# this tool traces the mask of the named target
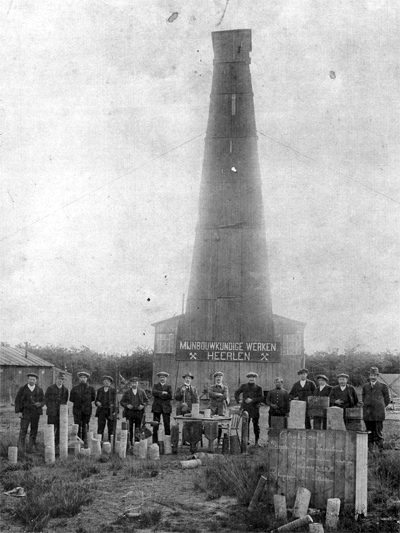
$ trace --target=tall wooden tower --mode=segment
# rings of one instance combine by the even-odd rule
[[[191,368],[205,382],[216,368],[229,368],[229,379],[235,383],[243,379],[244,370],[265,368],[266,363],[281,363],[282,331],[276,331],[276,322],[272,310],[261,178],[258,155],[256,126],[250,68],[251,29],[213,32],[214,64],[208,123],[205,144],[198,217],[190,281],[185,313],[179,317],[156,324],[156,357],[167,347],[157,342],[157,334],[162,335],[165,327],[174,329],[173,337],[169,337],[169,343],[174,342],[174,357],[182,369]]]

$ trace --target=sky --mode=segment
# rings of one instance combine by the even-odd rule
[[[251,28],[253,45],[251,68],[255,105],[274,313],[305,322],[305,351],[354,349],[376,351],[400,349],[399,295],[400,261],[400,59],[400,4],[387,0],[318,1],[170,0],[78,0],[0,0],[0,299],[0,339],[13,345],[26,341],[34,345],[88,346],[99,351],[126,353],[138,346],[153,346],[155,322],[182,312],[182,295],[188,291],[213,64],[211,31]]]

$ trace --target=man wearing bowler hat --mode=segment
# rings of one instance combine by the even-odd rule
[[[160,423],[162,415],[165,435],[170,435],[170,418],[172,410],[171,402],[173,393],[171,385],[167,384],[167,380],[170,375],[166,372],[158,372],[157,375],[159,382],[154,385],[152,389],[152,394],[154,399],[152,407],[153,421]],[[158,443],[158,426],[153,426],[153,443]]]
[[[20,431],[19,435],[18,446],[25,447],[25,442],[28,429],[30,425],[30,444],[35,447],[40,417],[43,413],[42,408],[45,402],[43,390],[38,385],[38,375],[34,373],[27,373],[28,383],[19,389],[15,401],[15,412],[19,415],[20,421]]]
[[[118,412],[118,403],[116,389],[112,386],[113,378],[107,374],[102,377],[103,386],[98,389],[96,393],[95,405],[97,407],[95,416],[98,417],[98,427],[97,434],[100,434],[104,441],[104,432],[107,425],[108,440],[112,443],[112,436],[114,428],[114,422]]]
[[[350,408],[356,407],[359,401],[355,388],[351,385],[348,384],[349,375],[342,373],[337,375],[338,381],[338,385],[333,387],[330,394],[330,405],[343,408],[343,415],[345,419],[345,409]]]
[[[314,396],[316,388],[314,381],[307,379],[308,374],[308,370],[305,368],[301,368],[297,373],[300,379],[293,385],[291,390],[289,393],[289,399],[307,402],[309,396]],[[305,427],[307,429],[311,429],[310,419],[306,410]]]
[[[371,452],[376,444],[382,452],[384,439],[382,434],[383,426],[383,422],[385,419],[385,410],[390,401],[390,396],[388,386],[383,383],[378,381],[379,371],[377,367],[371,367],[369,374],[369,382],[364,385],[362,390],[363,412],[363,416],[368,434],[368,446]]]
[[[188,370],[183,376],[184,381],[184,385],[178,388],[175,394],[175,399],[180,402],[176,410],[176,415],[182,415],[190,413],[192,408],[192,404],[199,404],[199,395],[197,389],[192,385],[192,381],[194,377]]]
[[[65,376],[63,372],[59,372],[56,378],[56,382],[48,387],[45,394],[45,401],[47,409],[47,424],[54,424],[55,446],[59,445],[60,433],[60,405],[65,405],[68,403],[69,393],[68,389],[64,386]]]
[[[139,441],[139,433],[142,423],[145,408],[148,403],[148,399],[144,390],[139,388],[139,377],[133,377],[129,380],[130,384],[130,388],[124,393],[120,403],[122,407],[124,407],[123,415],[129,423],[129,438],[131,445],[133,442],[133,436],[135,436],[135,441]]]
[[[234,394],[236,402],[240,404],[240,396],[242,396],[241,406],[241,410],[248,412],[249,419],[252,419],[255,438],[255,446],[259,446],[260,430],[259,424],[260,412],[260,404],[264,401],[262,387],[256,384],[256,380],[259,375],[255,372],[249,372],[246,376],[248,380],[248,384],[242,384]]]
[[[77,373],[79,379],[79,383],[73,387],[72,387],[70,395],[70,400],[73,404],[73,409],[74,423],[79,425],[78,436],[85,442],[87,442],[87,432],[89,429],[89,424],[92,412],[92,404],[95,400],[96,395],[95,390],[88,382],[90,375],[87,371],[81,371]]]

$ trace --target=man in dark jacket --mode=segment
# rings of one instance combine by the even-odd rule
[[[317,376],[317,387],[315,392],[315,396],[320,397],[325,397],[329,398],[332,387],[328,384],[328,380],[327,376],[321,374]],[[326,429],[327,425],[327,419],[325,415],[325,417],[319,416],[313,416],[313,429]]]
[[[154,399],[152,407],[153,421],[160,423],[162,415],[165,435],[170,435],[170,418],[172,410],[171,400],[173,395],[171,386],[167,382],[169,375],[167,372],[158,372],[159,383],[155,384],[152,389],[152,394]],[[158,426],[153,426],[153,435],[152,439],[154,444],[158,442]]]
[[[258,378],[258,374],[254,372],[250,372],[245,376],[249,379],[247,384],[242,384],[234,394],[236,402],[240,404],[240,396],[242,396],[241,409],[248,412],[249,419],[252,419],[255,438],[255,445],[259,446],[260,429],[259,425],[260,411],[260,404],[264,401],[262,387],[256,384],[256,379]]]
[[[283,383],[283,377],[278,377],[274,379],[275,388],[269,391],[266,397],[265,402],[269,407],[268,421],[269,427],[271,427],[272,417],[284,417],[288,416],[290,409],[289,392],[282,387]]]
[[[301,368],[297,373],[299,376],[299,381],[294,384],[289,394],[289,399],[307,402],[309,396],[313,396],[315,392],[316,388],[314,381],[307,379],[308,374],[308,370],[305,368]],[[307,429],[311,429],[311,424],[310,419],[306,410],[305,427]]]
[[[69,391],[64,385],[65,375],[60,372],[56,378],[56,383],[48,387],[45,394],[45,401],[47,409],[47,424],[54,424],[55,440],[55,445],[59,445],[60,431],[60,405],[66,405],[69,397]]]
[[[27,375],[28,379],[28,383],[19,389],[15,401],[15,412],[19,414],[20,422],[20,431],[18,444],[21,448],[25,448],[25,442],[28,429],[30,425],[30,444],[35,447],[40,417],[43,413],[42,408],[45,402],[43,390],[37,385],[38,375],[34,373],[30,373]]]
[[[71,388],[70,400],[73,404],[73,409],[74,423],[79,425],[78,436],[85,442],[87,442],[87,433],[92,412],[92,403],[95,399],[96,394],[94,388],[87,383],[90,376],[87,372],[82,371],[77,373],[80,383]]]
[[[101,434],[103,441],[105,428],[107,426],[109,442],[113,442],[111,438],[113,433],[115,417],[118,415],[118,405],[116,389],[112,387],[113,379],[111,376],[106,375],[102,377],[103,386],[98,389],[96,393],[95,405],[97,407],[95,416],[98,418],[98,427],[97,434]]]
[[[385,418],[385,410],[390,401],[390,396],[388,386],[383,383],[378,381],[379,371],[377,367],[371,367],[369,374],[369,383],[365,384],[362,389],[363,415],[364,420],[368,434],[368,447],[372,451],[375,443],[382,451],[384,441],[382,433],[383,425]]]
[[[199,395],[197,389],[192,385],[192,381],[194,377],[190,372],[186,372],[183,376],[184,382],[183,386],[178,388],[175,393],[175,399],[180,402],[176,410],[176,415],[183,415],[191,412],[192,408],[192,404],[199,404]]]
[[[343,373],[338,375],[338,385],[333,387],[330,394],[330,405],[333,406],[340,407],[344,410],[343,415],[345,419],[345,409],[350,408],[356,407],[359,401],[356,391],[354,387],[348,384],[349,375]]]
[[[227,403],[229,402],[229,394],[228,387],[223,384],[223,380],[224,374],[220,371],[214,372],[214,376],[215,383],[208,388],[208,394],[210,398],[210,403],[211,415],[214,416],[215,415],[222,416],[226,414]]]
[[[124,393],[120,403],[124,408],[123,415],[127,420],[129,424],[129,438],[131,445],[133,442],[133,437],[135,434],[135,441],[139,441],[139,431],[141,427],[144,414],[144,409],[148,402],[147,396],[144,390],[139,388],[139,377],[132,377],[130,380],[130,388]]]

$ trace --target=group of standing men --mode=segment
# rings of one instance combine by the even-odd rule
[[[111,376],[103,376],[103,386],[96,391],[88,382],[90,376],[86,371],[78,372],[79,383],[71,389],[70,395],[64,384],[65,375],[59,372],[55,384],[48,387],[45,394],[37,384],[38,376],[34,373],[28,373],[28,383],[19,389],[15,402],[15,412],[19,414],[21,420],[18,446],[24,446],[28,429],[30,425],[30,444],[35,446],[40,416],[43,414],[42,406],[47,405],[47,422],[55,426],[55,443],[59,445],[60,405],[66,405],[69,399],[73,404],[74,423],[79,425],[78,436],[85,442],[92,412],[92,403],[95,402],[98,421],[97,433],[102,435],[103,440],[106,427],[110,441],[114,430],[114,424],[119,412],[117,393]],[[362,387],[362,402],[358,397],[355,388],[348,383],[349,376],[345,374],[338,374],[338,385],[333,387],[328,384],[328,378],[322,374],[317,376],[318,387],[313,381],[308,379],[308,370],[304,368],[298,371],[299,379],[288,392],[283,387],[283,380],[280,376],[274,380],[275,388],[268,392],[264,402],[269,406],[269,427],[273,417],[286,417],[290,410],[290,401],[297,400],[308,402],[308,396],[324,396],[330,398],[330,405],[345,409],[362,405],[365,424],[368,432],[370,449],[374,444],[383,447],[383,437],[382,433],[385,410],[390,401],[389,391],[387,385],[378,381],[379,372],[377,367],[372,367],[369,373],[369,382]],[[169,375],[166,371],[157,373],[159,381],[152,388],[153,401],[152,409],[154,425],[153,430],[153,443],[158,442],[158,427],[162,416],[165,434],[170,436],[170,420],[173,396],[179,403],[176,412],[181,415],[191,412],[193,404],[199,403],[199,393],[192,383],[194,376],[188,371],[182,377],[184,382],[173,395],[172,387],[167,382]],[[124,408],[123,415],[129,423],[130,442],[139,439],[139,432],[143,424],[145,408],[149,401],[145,391],[139,387],[139,378],[134,377],[129,380],[129,389],[123,394],[120,404]],[[260,406],[264,401],[263,389],[256,382],[258,374],[250,371],[246,376],[249,382],[241,385],[234,393],[235,401],[241,404],[241,410],[246,411],[252,421],[255,439],[255,446],[259,445],[260,431],[259,421],[260,415]],[[223,372],[215,372],[213,385],[208,388],[212,415],[225,415],[229,402],[229,388],[223,384]],[[314,429],[323,428],[323,421],[314,420]],[[310,417],[306,413],[305,428],[311,429]]]
[[[368,436],[368,442],[370,450],[376,444],[379,448],[383,448],[383,437],[382,433],[386,407],[390,402],[390,398],[388,386],[378,380],[379,372],[378,367],[371,367],[369,374],[369,382],[363,385],[362,392],[362,399],[360,400],[354,387],[348,383],[349,377],[345,372],[338,375],[338,385],[332,387],[328,384],[329,380],[325,375],[321,374],[317,376],[318,385],[308,378],[308,370],[304,368],[298,371],[300,379],[293,386],[290,392],[282,388],[283,379],[279,377],[275,379],[275,389],[269,392],[266,398],[266,404],[270,406],[269,415],[269,426],[273,416],[281,417],[289,414],[291,400],[298,400],[307,402],[309,396],[322,396],[329,397],[330,406],[341,407],[344,411],[344,418],[346,414],[345,409],[361,406],[363,407],[363,416]],[[319,419],[314,419],[314,429],[326,429],[326,422]],[[311,429],[311,421],[306,411],[305,429]]]
[[[90,375],[83,371],[78,373],[79,383],[69,391],[64,385],[65,375],[61,372],[57,375],[55,383],[47,388],[45,394],[38,384],[38,375],[32,372],[27,375],[28,383],[19,389],[15,401],[15,410],[21,420],[18,444],[21,448],[25,446],[27,433],[30,426],[30,445],[35,447],[40,417],[43,413],[43,406],[47,406],[47,423],[54,425],[56,446],[59,445],[60,411],[60,405],[66,405],[69,399],[73,404],[73,411],[74,423],[79,425],[78,435],[82,440],[86,440],[89,423],[92,412],[92,402],[94,401],[97,408],[96,413],[98,420],[98,432],[102,437],[107,424],[109,438],[113,430],[113,421],[118,410],[118,403],[115,389],[112,385],[113,379],[109,376],[103,376],[103,386],[96,391],[88,382]]]

